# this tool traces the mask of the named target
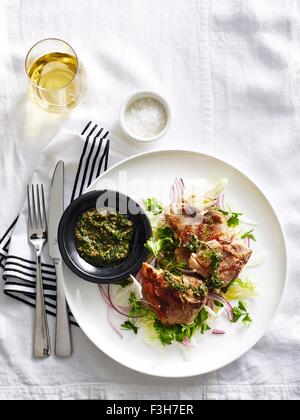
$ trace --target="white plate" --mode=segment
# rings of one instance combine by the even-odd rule
[[[254,321],[250,327],[246,327],[242,324],[231,324],[227,320],[222,321],[227,333],[223,336],[204,335],[201,340],[201,347],[191,350],[182,350],[182,345],[163,348],[150,346],[139,336],[135,336],[129,331],[124,332],[125,339],[121,339],[110,326],[107,320],[106,307],[101,298],[97,285],[88,283],[75,276],[65,267],[65,286],[68,303],[81,329],[96,346],[110,357],[127,367],[146,374],[164,377],[184,377],[202,374],[218,369],[234,361],[256,344],[266,331],[274,317],[280,302],[286,280],[287,266],[286,244],[281,226],[275,213],[265,196],[249,178],[229,164],[210,156],[195,152],[174,150],[150,152],[128,159],[110,169],[91,186],[90,190],[106,187],[114,188],[130,196],[138,201],[143,197],[155,196],[166,203],[168,199],[169,189],[176,177],[183,177],[188,183],[192,180],[202,179],[229,178],[229,183],[225,190],[228,199],[239,203],[239,208],[248,218],[256,221],[259,225],[256,229],[257,244],[268,252],[268,258],[264,264],[251,271],[251,278],[259,285],[260,297],[250,302],[248,307]],[[118,315],[114,320],[117,326],[125,319]]]

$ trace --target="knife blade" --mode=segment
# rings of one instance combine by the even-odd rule
[[[50,196],[49,217],[48,235],[49,251],[50,256],[54,259],[61,259],[61,255],[59,251],[58,240],[58,229],[59,223],[64,211],[64,162],[59,161],[56,166],[53,176],[51,186]]]
[[[72,347],[70,327],[68,306],[66,301],[63,282],[63,271],[62,260],[58,244],[58,231],[59,223],[64,211],[64,161],[59,161],[55,168],[51,185],[49,215],[48,241],[49,245],[49,253],[53,260],[56,271],[57,297],[56,307],[57,311],[56,316],[56,329],[55,352],[56,356],[61,357],[69,357],[72,353]]]

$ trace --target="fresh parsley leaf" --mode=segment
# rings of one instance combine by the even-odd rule
[[[205,323],[203,323],[200,328],[201,335],[202,334],[206,334],[204,333],[210,330],[210,327]]]
[[[229,211],[225,211],[219,208],[216,210],[222,213],[222,214],[227,216],[228,215],[231,213]]]
[[[229,216],[227,223],[228,227],[233,227],[238,226],[240,222],[239,220],[239,216],[240,216],[243,214],[241,213],[229,211],[225,211],[219,208],[217,210],[223,214],[225,216]]]
[[[153,237],[149,239],[145,245],[149,255],[155,256],[158,261],[158,264],[160,267],[169,271],[173,271],[178,272],[179,268],[184,268],[182,263],[178,263],[175,255],[175,251],[179,243],[177,239],[175,238],[174,233],[171,228],[167,226],[163,226],[154,230]]]
[[[160,252],[171,251],[175,251],[178,244],[178,242],[175,238],[174,234],[171,228],[167,226],[163,226],[165,227],[158,228],[154,231],[154,235],[148,240],[145,246],[149,253],[155,255],[153,256],[158,257]]]
[[[242,313],[238,307],[234,307],[233,310],[234,314],[234,318],[233,322],[236,322],[234,323],[239,322],[237,321],[241,318],[242,314]]]
[[[137,334],[138,332],[138,328],[135,324],[134,322],[127,320],[129,321],[126,321],[121,325],[122,329],[126,330],[130,330],[134,332],[134,334]]]
[[[143,305],[143,303],[136,297],[135,293],[131,293],[129,300],[129,304],[131,308],[129,314],[128,313],[129,318],[132,317],[134,318],[139,317],[143,317],[149,315],[150,312],[151,314],[151,311]]]
[[[208,313],[205,308],[202,308],[195,319],[195,321],[194,321],[197,327],[198,326],[202,324],[206,321],[207,321],[208,317]]]
[[[254,235],[253,234],[254,229],[253,229],[249,231],[244,233],[241,237],[241,239],[245,239],[248,238],[254,241],[256,241],[256,239]]]
[[[170,345],[174,340],[180,343],[186,338],[191,339],[195,332],[199,330],[201,334],[203,334],[210,329],[206,322],[208,318],[208,312],[203,308],[199,313],[192,324],[187,325],[181,324],[177,324],[169,326],[163,325],[157,318],[154,323],[154,327],[162,344],[165,345]]]
[[[144,200],[144,204],[147,211],[152,213],[154,215],[158,215],[162,213],[164,208],[163,206],[156,198],[152,197]]]
[[[243,214],[242,213],[232,212],[231,213],[230,217],[227,221],[228,228],[229,227],[233,227],[238,226],[240,222],[239,220],[239,216]]]
[[[250,317],[248,313],[247,314],[243,319],[242,322],[247,326],[249,326],[252,322],[252,318]]]
[[[175,338],[174,326],[164,326],[157,318],[154,323],[154,327],[158,335],[160,340],[163,345],[170,345],[173,341]]]
[[[164,250],[172,249],[176,250],[175,249],[178,245],[178,240],[175,238],[173,230],[170,227],[166,226],[162,226],[164,227],[157,228],[155,234],[155,238],[158,240],[162,240],[164,244]]]
[[[247,309],[246,304],[242,301],[240,299],[239,304],[239,309],[243,312],[247,313]]]
[[[246,325],[250,325],[252,321],[252,320],[248,311],[246,303],[240,300],[238,303],[238,306],[233,308],[234,315],[234,319],[233,322],[238,322],[241,318],[242,320],[242,322]]]
[[[164,243],[162,239],[157,239],[157,240],[153,237],[151,237],[147,242],[145,245],[145,247],[150,255],[154,255],[156,258],[160,255],[159,254],[163,249]]]

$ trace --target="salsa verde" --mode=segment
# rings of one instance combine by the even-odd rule
[[[75,229],[75,237],[77,250],[81,257],[88,262],[94,265],[101,265],[109,267],[115,267],[125,260],[129,256],[132,245],[134,230],[133,222],[125,215],[115,211],[99,210],[95,208],[87,211],[82,214]]]

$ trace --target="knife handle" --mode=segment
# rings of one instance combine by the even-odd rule
[[[59,261],[55,262],[57,283],[57,300],[56,307],[57,305],[56,322],[56,329],[55,352],[56,357],[67,357],[71,356],[73,352],[72,347],[71,335],[70,326],[68,306],[66,301],[64,289],[63,284],[63,276],[62,263],[59,259]]]

